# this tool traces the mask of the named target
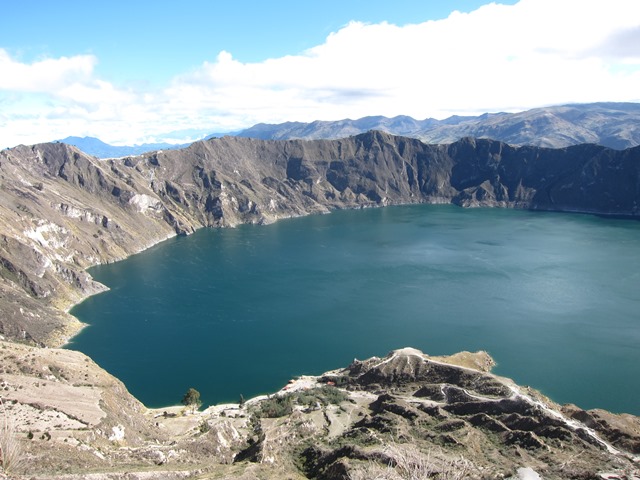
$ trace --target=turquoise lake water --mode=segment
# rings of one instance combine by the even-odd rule
[[[89,325],[67,347],[84,352],[125,383],[129,390],[150,408],[177,404],[190,386],[199,390],[206,405],[276,391],[295,375],[316,374],[350,364],[353,359],[385,355],[392,349],[411,346],[436,355],[485,349],[499,362],[494,372],[533,387],[559,402],[640,415],[640,222],[583,215],[496,209],[463,209],[448,205],[420,205],[349,211],[285,220],[266,226],[243,226],[233,229],[203,229],[191,236],[171,239],[125,261],[93,268],[89,272],[112,290],[92,297],[70,312]]]

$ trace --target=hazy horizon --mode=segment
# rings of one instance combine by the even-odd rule
[[[119,0],[101,6],[14,2],[5,6],[6,23],[0,35],[0,148],[43,142],[70,136],[93,136],[115,146],[158,142],[181,143],[214,132],[238,131],[258,123],[306,122],[381,115],[389,117],[407,115],[417,119],[522,111],[538,107],[575,103],[640,101],[640,49],[640,3],[626,0],[592,1],[511,0],[492,3],[481,0],[377,2],[327,0],[321,4],[297,4],[284,0],[267,4],[250,0],[220,5],[198,0],[179,3],[141,1],[133,4]]]

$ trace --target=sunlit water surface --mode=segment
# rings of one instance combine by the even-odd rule
[[[349,364],[356,357],[382,356],[393,349],[411,345],[433,355],[486,349],[498,363],[495,372],[539,389],[556,401],[640,414],[640,222],[571,214],[540,213],[498,209],[463,209],[452,206],[419,205],[350,211],[286,220],[267,226],[243,226],[233,229],[203,229],[191,236],[171,239],[127,260],[90,269],[92,276],[112,289],[83,302],[71,312],[89,325],[68,346],[84,352],[121,380],[146,406],[157,407],[178,403],[186,390],[192,386],[200,391],[206,405],[278,390],[291,376],[320,373]]]

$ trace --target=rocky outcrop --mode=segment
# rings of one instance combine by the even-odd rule
[[[198,142],[185,149],[153,153],[120,159],[98,160],[62,143],[22,146],[0,152],[0,220],[3,226],[0,236],[0,334],[8,338],[49,345],[60,345],[81,326],[65,312],[73,304],[103,289],[84,272],[88,266],[121,259],[176,234],[187,234],[201,227],[233,226],[242,223],[270,223],[280,218],[326,212],[336,209],[415,203],[453,203],[466,207],[506,207],[579,212],[636,217],[640,216],[640,147],[619,151],[593,145],[581,145],[558,150],[532,147],[514,147],[496,141],[467,138],[448,145],[428,145],[416,140],[378,132],[332,141],[268,141],[231,137]]]
[[[123,385],[80,353],[0,342],[2,404],[0,412],[14,427],[14,433],[20,438],[25,462],[19,472],[32,479],[133,478],[311,478],[315,479],[518,478],[518,470],[525,469],[546,479],[636,479],[640,473],[639,418],[628,415],[615,415],[597,410],[585,411],[571,405],[561,407],[537,392],[489,372],[493,360],[484,352],[465,352],[447,357],[432,357],[412,348],[397,349],[384,357],[352,362],[351,366],[316,377],[303,376],[292,380],[281,391],[238,404],[218,405],[199,413],[176,407],[148,411],[127,392]]]
[[[182,478],[193,474],[281,478],[289,473],[317,478],[374,478],[390,467],[398,479],[417,465],[428,478],[456,470],[469,479],[513,475],[518,467],[534,468],[548,478],[589,478],[605,469],[630,472],[637,468],[638,418],[554,405],[550,400],[488,373],[494,361],[484,353],[432,358],[410,348],[360,362],[320,378],[296,382],[275,397],[239,406],[216,408],[192,417],[146,411],[119,382],[79,353],[5,342],[0,343],[3,414],[25,421],[16,428],[28,447],[32,478],[54,478],[68,470],[71,478],[83,478],[83,469],[106,470],[116,475],[133,468],[152,472],[144,478]],[[84,270],[91,265],[123,259],[173,235],[188,234],[201,227],[229,227],[243,223],[270,223],[280,218],[354,208],[411,203],[455,203],[459,205],[577,211],[637,218],[640,195],[640,148],[618,151],[587,144],[558,150],[512,146],[489,140],[464,139],[449,145],[428,145],[413,139],[371,132],[336,141],[266,141],[229,137],[196,143],[185,149],[100,161],[64,144],[22,146],[0,152],[0,338],[49,347],[64,343],[81,325],[66,312],[71,305],[103,289]],[[242,458],[255,463],[221,466]]]
[[[426,478],[437,475],[457,475],[449,478],[498,478],[513,475],[518,468],[531,467],[543,478],[594,478],[607,469],[638,473],[638,458],[634,441],[638,439],[637,418],[628,416],[600,416],[597,411],[586,412],[573,406],[562,408],[535,391],[518,386],[508,379],[495,376],[487,371],[456,364],[459,357],[430,357],[415,349],[406,348],[389,353],[386,357],[357,361],[345,369],[327,374],[320,380],[346,388],[353,403],[367,406],[354,415],[355,407],[347,411],[350,419],[341,434],[328,441],[315,443],[302,452],[308,472],[315,478],[335,478],[335,472],[342,472],[338,478],[374,478],[386,470],[388,478]],[[464,355],[468,358],[478,357],[480,365],[489,356],[484,352]]]

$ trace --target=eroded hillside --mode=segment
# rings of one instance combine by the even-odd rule
[[[0,335],[41,345],[62,345],[81,325],[65,312],[73,304],[103,288],[91,280],[84,270],[91,265],[119,260],[174,235],[188,233],[202,227],[226,227],[246,223],[271,223],[279,218],[327,212],[339,208],[357,208],[412,203],[453,203],[463,206],[490,206],[598,213],[638,217],[640,193],[639,148],[617,151],[588,144],[556,150],[533,147],[514,147],[489,140],[464,139],[449,145],[427,145],[417,140],[373,132],[341,140],[295,141],[268,141],[231,137],[195,143],[188,148],[119,159],[98,160],[62,143],[18,147],[0,152],[0,218],[3,226],[0,236],[0,312]]]
[[[85,273],[88,266],[122,259],[171,236],[190,233],[201,227],[231,227],[243,223],[270,223],[280,218],[354,208],[413,203],[453,203],[467,207],[480,206],[582,212],[638,218],[640,194],[640,148],[618,151],[588,144],[558,150],[512,146],[488,140],[465,139],[449,145],[427,145],[417,140],[374,132],[336,141],[265,141],[228,137],[194,144],[185,149],[101,161],[64,144],[22,146],[0,152],[0,341],[0,376],[2,413],[23,451],[25,462],[14,470],[36,478],[120,478],[128,471],[131,478],[376,478],[411,478],[413,472],[431,478],[500,478],[516,474],[518,468],[532,468],[549,478],[631,478],[637,474],[640,428],[637,417],[556,405],[538,394],[487,373],[492,361],[485,354],[463,354],[449,359],[433,359],[411,349],[395,352],[384,359],[372,359],[320,378],[299,379],[274,397],[249,401],[244,405],[213,407],[202,414],[186,414],[177,408],[148,412],[120,383],[82,354],[51,348],[62,344],[82,326],[66,312],[70,306],[105,288]],[[612,477],[597,477],[607,471],[618,472]]]
[[[448,357],[431,357],[411,348],[398,349],[385,357],[353,362],[350,366],[315,377],[298,377],[273,395],[249,399],[245,403],[213,406],[202,412],[176,407],[148,411],[126,392],[123,385],[78,352],[38,348],[1,342],[3,410],[22,442],[22,463],[13,472],[31,479],[132,478],[161,479],[170,478],[323,479],[516,478],[519,469],[537,472],[544,479],[627,478],[637,477],[640,448],[640,420],[630,415],[614,415],[601,411],[584,411],[572,405],[561,407],[535,391],[489,373],[494,361],[484,352],[458,354]]]

